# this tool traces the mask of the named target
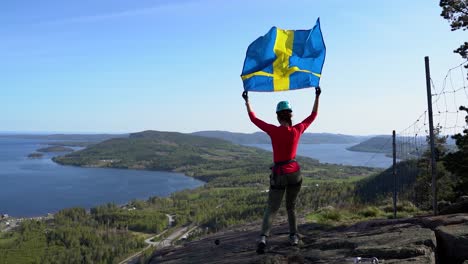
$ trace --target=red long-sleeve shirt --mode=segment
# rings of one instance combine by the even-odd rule
[[[317,112],[313,112],[300,123],[293,126],[276,126],[265,122],[257,118],[254,112],[249,112],[250,120],[259,128],[270,136],[273,149],[273,158],[274,162],[282,162],[291,160],[295,158],[298,144],[300,137],[309,126],[315,119],[317,115]],[[283,166],[284,173],[289,173],[297,171],[300,166],[296,163],[291,163]]]

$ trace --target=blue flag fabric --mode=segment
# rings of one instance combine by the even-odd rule
[[[284,30],[273,26],[266,35],[260,37],[250,44],[247,50],[241,77],[243,81],[244,90],[249,91],[259,91],[264,92],[281,91],[285,91],[311,87],[318,87],[326,53],[326,49],[320,27],[320,21],[318,18],[316,24],[311,30]]]

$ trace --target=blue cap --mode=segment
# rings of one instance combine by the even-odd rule
[[[277,104],[276,111],[277,113],[284,110],[288,110],[288,111],[292,112],[292,109],[288,101],[282,101]]]

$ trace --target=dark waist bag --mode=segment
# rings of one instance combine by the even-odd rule
[[[301,186],[302,182],[302,178],[301,174],[300,169],[298,171],[290,173],[284,173],[283,166],[294,162],[298,162],[294,159],[292,160],[281,162],[277,162],[271,167],[270,182],[270,187],[273,189],[285,189],[287,185],[288,186]]]

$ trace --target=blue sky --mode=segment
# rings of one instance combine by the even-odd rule
[[[426,108],[424,56],[430,56],[432,79],[439,88],[448,69],[463,62],[460,56],[451,52],[467,39],[467,31],[450,31],[449,23],[441,17],[438,2],[425,0],[405,1],[277,0],[273,1],[167,0],[140,1],[104,0],[69,1],[47,0],[41,1],[5,0],[0,3],[0,131],[107,132],[113,133],[152,130],[190,132],[204,130],[224,130],[238,132],[253,132],[259,130],[248,120],[241,94],[243,90],[240,75],[247,47],[251,42],[274,26],[287,29],[310,29],[319,16],[327,50],[327,54],[321,80],[322,94],[318,118],[307,132],[326,132],[348,134],[388,134],[393,129],[400,130],[412,123]],[[274,109],[279,100],[289,100],[293,106],[296,123],[310,114],[314,98],[313,88],[298,91],[271,93],[250,93],[252,105],[258,116],[268,122],[276,123]]]

